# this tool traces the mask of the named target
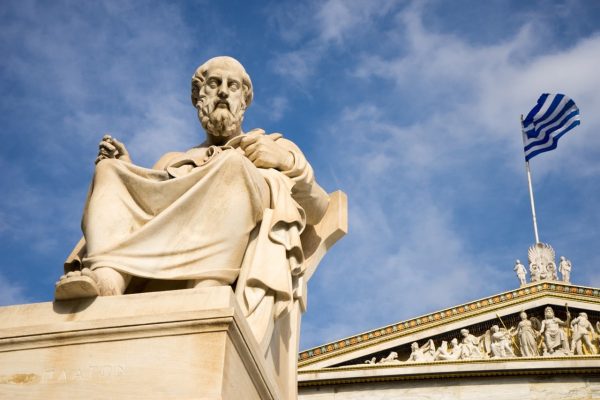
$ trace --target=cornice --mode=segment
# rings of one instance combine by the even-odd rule
[[[364,376],[350,376],[346,378],[327,378],[317,379],[299,380],[298,387],[311,387],[344,384],[367,383],[422,380],[441,379],[474,378],[497,377],[541,376],[548,375],[554,376],[559,375],[598,375],[600,372],[600,366],[596,367],[587,366],[579,368],[571,366],[562,367],[554,366],[551,368],[542,369],[538,368],[505,370],[506,369],[486,370],[476,370],[455,372],[425,373],[399,374]],[[298,373],[301,375],[311,374],[317,372],[321,373],[327,370],[318,370],[314,371],[302,371]]]

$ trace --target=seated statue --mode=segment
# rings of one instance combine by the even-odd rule
[[[543,355],[569,355],[570,351],[568,345],[567,336],[563,328],[564,326],[568,326],[570,321],[570,315],[567,311],[567,322],[555,317],[554,310],[549,306],[544,309],[544,315],[545,317],[541,325],[540,334],[543,334],[544,341],[543,342]]]
[[[462,338],[461,345],[462,343],[462,351],[459,358],[462,359],[477,359],[482,358],[480,347],[480,339],[470,333],[468,329],[461,329],[460,331]]]
[[[461,356],[463,349],[463,344],[458,343],[458,339],[454,338],[450,341],[452,346],[449,350],[448,343],[443,340],[441,345],[436,351],[434,358],[435,361],[445,361],[458,360]]]
[[[298,147],[278,133],[267,134],[261,128],[242,133],[243,115],[253,98],[252,83],[243,66],[234,58],[216,57],[201,65],[193,74],[191,99],[207,137],[204,142],[184,152],[166,153],[150,170],[133,164],[124,143],[106,135],[100,143],[95,171],[82,218],[83,238],[65,263],[65,273],[56,284],[56,300],[113,295],[150,290],[151,286],[132,288],[135,280],[183,282],[186,287],[233,285],[237,298],[258,341],[268,337],[273,321],[290,307],[297,278],[303,274],[304,258],[301,235],[304,229],[319,223],[328,208],[329,196],[316,182],[311,167]]]
[[[407,361],[408,362],[430,362],[435,360],[436,354],[436,350],[435,345],[432,339],[429,339],[426,344],[420,347],[416,341],[411,344],[411,353]]]
[[[496,358],[500,358],[515,357],[515,355],[511,345],[511,332],[504,329],[500,329],[498,325],[494,325],[490,328],[491,338],[491,348],[492,356]]]

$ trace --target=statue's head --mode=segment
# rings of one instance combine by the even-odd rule
[[[560,256],[560,260],[563,261],[565,261],[565,257],[564,256]]]
[[[525,311],[522,311],[520,314],[521,321],[522,320],[527,320],[528,317]]]
[[[588,319],[587,313],[584,312],[580,312],[579,315],[580,318],[584,319]]]
[[[411,345],[411,350],[414,351],[418,350],[419,348],[419,347],[417,342],[413,342]]]
[[[554,312],[552,308],[548,306],[548,307],[545,308],[544,314],[546,318],[554,318]]]
[[[465,337],[469,336],[469,330],[467,329],[461,329],[460,332],[463,337]]]
[[[191,97],[193,105],[197,108],[199,118],[203,127],[209,135],[226,140],[241,133],[241,126],[245,110],[251,104],[253,97],[252,83],[249,76],[242,65],[232,57],[220,56],[209,60],[197,68],[192,78],[192,90]]]
[[[452,346],[455,347],[458,345],[458,340],[455,338],[454,337],[451,341]]]

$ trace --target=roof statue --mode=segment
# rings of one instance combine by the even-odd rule
[[[550,245],[542,243],[537,243],[528,249],[528,256],[531,281],[533,282],[545,280],[558,280],[555,259],[555,254],[554,250]]]
[[[270,133],[258,128],[243,133],[242,120],[254,97],[251,79],[242,65],[232,57],[215,57],[198,67],[191,80],[191,99],[206,135],[204,141],[186,151],[166,152],[150,170],[134,164],[124,143],[106,134],[100,142],[94,174],[82,217],[83,238],[65,261],[65,273],[56,284],[55,298],[59,300],[119,295],[168,289],[231,286],[253,335],[266,355],[275,339],[285,337],[285,348],[295,360],[299,323],[295,313],[305,310],[306,282],[329,247],[346,233],[346,196],[338,191],[329,196],[316,181],[312,167],[300,149],[280,133]],[[279,326],[284,319],[290,327]]]
[[[570,275],[572,266],[570,260],[566,259],[563,255],[560,258],[559,269],[560,274],[561,272],[561,280],[564,282],[569,283],[570,281]]]
[[[528,249],[528,258],[531,283],[542,281],[559,281],[558,273],[562,274],[560,280],[561,281],[569,284],[571,279],[570,275],[572,267],[570,260],[561,255],[558,270],[556,266],[554,249],[548,244],[541,243],[537,243]],[[517,258],[513,270],[515,271],[521,287],[527,286],[527,269]]]
[[[525,267],[521,262],[521,261],[517,259],[515,263],[514,270],[516,273],[519,280],[521,286],[527,285],[526,284],[526,276],[527,272]]]

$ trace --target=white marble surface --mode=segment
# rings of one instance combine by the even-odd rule
[[[596,399],[600,398],[600,378],[596,376],[570,376],[518,377],[476,378],[471,379],[404,381],[381,383],[369,383],[325,386],[321,387],[301,387],[299,393],[299,400],[390,400],[394,399],[417,400],[516,400],[575,400]]]
[[[0,399],[46,400],[51,399],[89,400],[96,399],[239,399],[242,392],[244,399],[281,399],[272,367],[267,364],[242,315],[230,286],[122,296],[102,297],[92,300],[79,300],[56,303],[40,303],[0,308]]]

